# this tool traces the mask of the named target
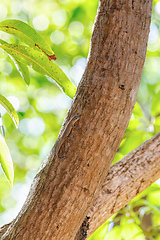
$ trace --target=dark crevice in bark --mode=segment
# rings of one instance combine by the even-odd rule
[[[87,238],[87,232],[89,229],[89,219],[91,218],[86,216],[78,232],[77,233],[77,234],[75,238],[75,240],[86,240]]]

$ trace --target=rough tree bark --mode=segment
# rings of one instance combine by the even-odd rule
[[[81,225],[101,188],[110,167],[112,161],[122,139],[130,118],[135,103],[146,53],[150,22],[152,1],[150,0],[100,0],[92,37],[91,42],[91,47],[86,69],[78,88],[76,95],[69,110],[60,134],[60,138],[68,122],[73,116],[80,116],[80,118],[70,130],[68,136],[64,139],[63,143],[59,148],[59,138],[33,181],[29,194],[23,207],[17,217],[8,225],[2,228],[1,239],[14,239],[18,240],[33,239],[60,239],[69,240],[74,239],[78,230]],[[58,148],[58,154],[56,150],[56,145]],[[116,201],[114,208],[116,210]]]
[[[111,167],[106,178],[104,183],[101,189],[87,215],[88,223],[88,228],[87,235],[88,237],[102,224],[115,213],[123,207],[137,195],[148,187],[157,180],[160,176],[160,132],[158,134],[142,144],[137,148],[125,156],[118,162]],[[85,228],[81,230],[81,234],[85,236]]]

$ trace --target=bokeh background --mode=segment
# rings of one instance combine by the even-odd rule
[[[22,206],[28,193],[31,182],[43,161],[47,156],[57,137],[67,110],[71,103],[71,99],[63,94],[54,82],[39,74],[30,69],[31,78],[31,82],[28,87],[17,70],[13,62],[7,54],[0,49],[0,94],[4,95],[14,106],[18,113],[20,121],[19,128],[16,129],[9,115],[5,112],[4,108],[0,106],[0,112],[3,117],[3,122],[6,134],[6,141],[10,150],[14,164],[15,175],[13,188],[11,188],[0,167],[0,226],[11,221],[15,217]],[[98,5],[98,0],[6,0],[0,0],[0,21],[11,18],[22,20],[34,27],[40,34],[51,46],[55,53],[57,58],[56,62],[63,70],[77,87],[85,68],[93,25]],[[160,1],[153,0],[153,12],[148,45],[148,50],[136,104],[130,122],[115,158],[114,163],[122,158],[123,156],[160,131],[160,20]],[[158,181],[142,193],[105,223],[102,226],[89,240],[125,239],[127,240],[160,239],[160,181]],[[19,43],[18,39],[0,31],[0,38],[11,43]]]

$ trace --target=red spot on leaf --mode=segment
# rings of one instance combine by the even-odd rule
[[[57,59],[55,55],[55,54],[51,55],[48,55],[49,60],[51,61],[52,60],[56,60]]]

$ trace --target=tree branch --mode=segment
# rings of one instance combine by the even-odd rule
[[[119,210],[123,207],[137,195],[148,187],[158,179],[160,178],[160,133],[159,133],[142,144],[137,148],[125,156],[118,162],[111,167],[106,178],[101,190],[99,194],[96,198],[87,216],[89,220],[88,221],[89,228],[88,233],[88,237],[102,224],[110,217]]]

